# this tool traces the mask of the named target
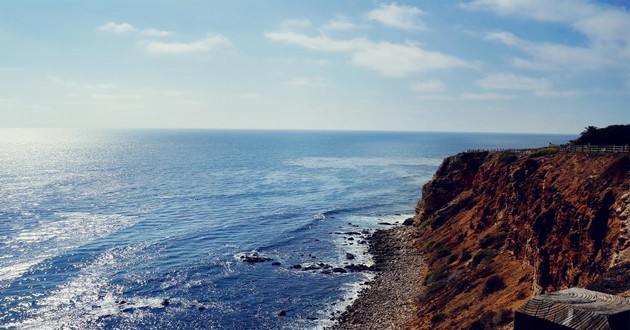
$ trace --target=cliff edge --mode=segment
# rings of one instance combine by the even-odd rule
[[[427,265],[420,280],[427,288],[416,300],[417,314],[410,324],[417,329],[494,329],[511,327],[514,310],[534,295],[572,287],[586,287],[612,294],[630,295],[630,164],[630,156],[626,154],[607,154],[527,152],[506,152],[462,153],[445,159],[433,178],[422,188],[422,198],[416,207],[415,228],[415,247],[425,255]]]

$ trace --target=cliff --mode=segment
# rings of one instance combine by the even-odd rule
[[[420,279],[427,289],[415,302],[418,311],[411,325],[419,329],[485,329],[510,328],[514,310],[534,295],[571,287],[587,287],[613,294],[630,294],[630,219],[630,157],[626,154],[478,152],[459,154],[445,159],[432,180],[422,188],[422,198],[417,205],[415,221],[416,248],[424,254],[428,265]]]

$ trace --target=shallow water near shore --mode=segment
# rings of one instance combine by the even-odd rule
[[[531,147],[565,142],[574,136],[549,135],[283,131],[155,130],[114,130],[106,131],[2,129],[0,139],[0,327],[21,329],[98,328],[301,329],[328,326],[330,314],[346,306],[370,274],[366,272],[322,273],[322,269],[305,271],[290,266],[367,264],[371,261],[361,236],[346,234],[387,227],[412,215],[422,184],[429,180],[445,156],[470,149],[483,148]],[[270,258],[277,262],[243,263],[242,255]]]

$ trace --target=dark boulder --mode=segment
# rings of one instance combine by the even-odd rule
[[[254,263],[265,262],[273,260],[274,259],[262,257],[255,255],[250,256],[244,255],[245,256],[241,256],[240,258],[242,262],[250,263]]]

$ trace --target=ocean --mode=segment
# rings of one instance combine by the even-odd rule
[[[576,136],[511,134],[378,132],[207,130],[112,130],[0,129],[0,329],[315,329],[331,325],[330,316],[347,306],[373,274],[368,271],[332,272],[324,267],[342,268],[350,264],[371,264],[363,236],[374,229],[390,227],[412,215],[423,184],[428,181],[445,157],[468,149],[533,147],[566,142]],[[264,262],[243,262],[245,256],[272,259]]]

